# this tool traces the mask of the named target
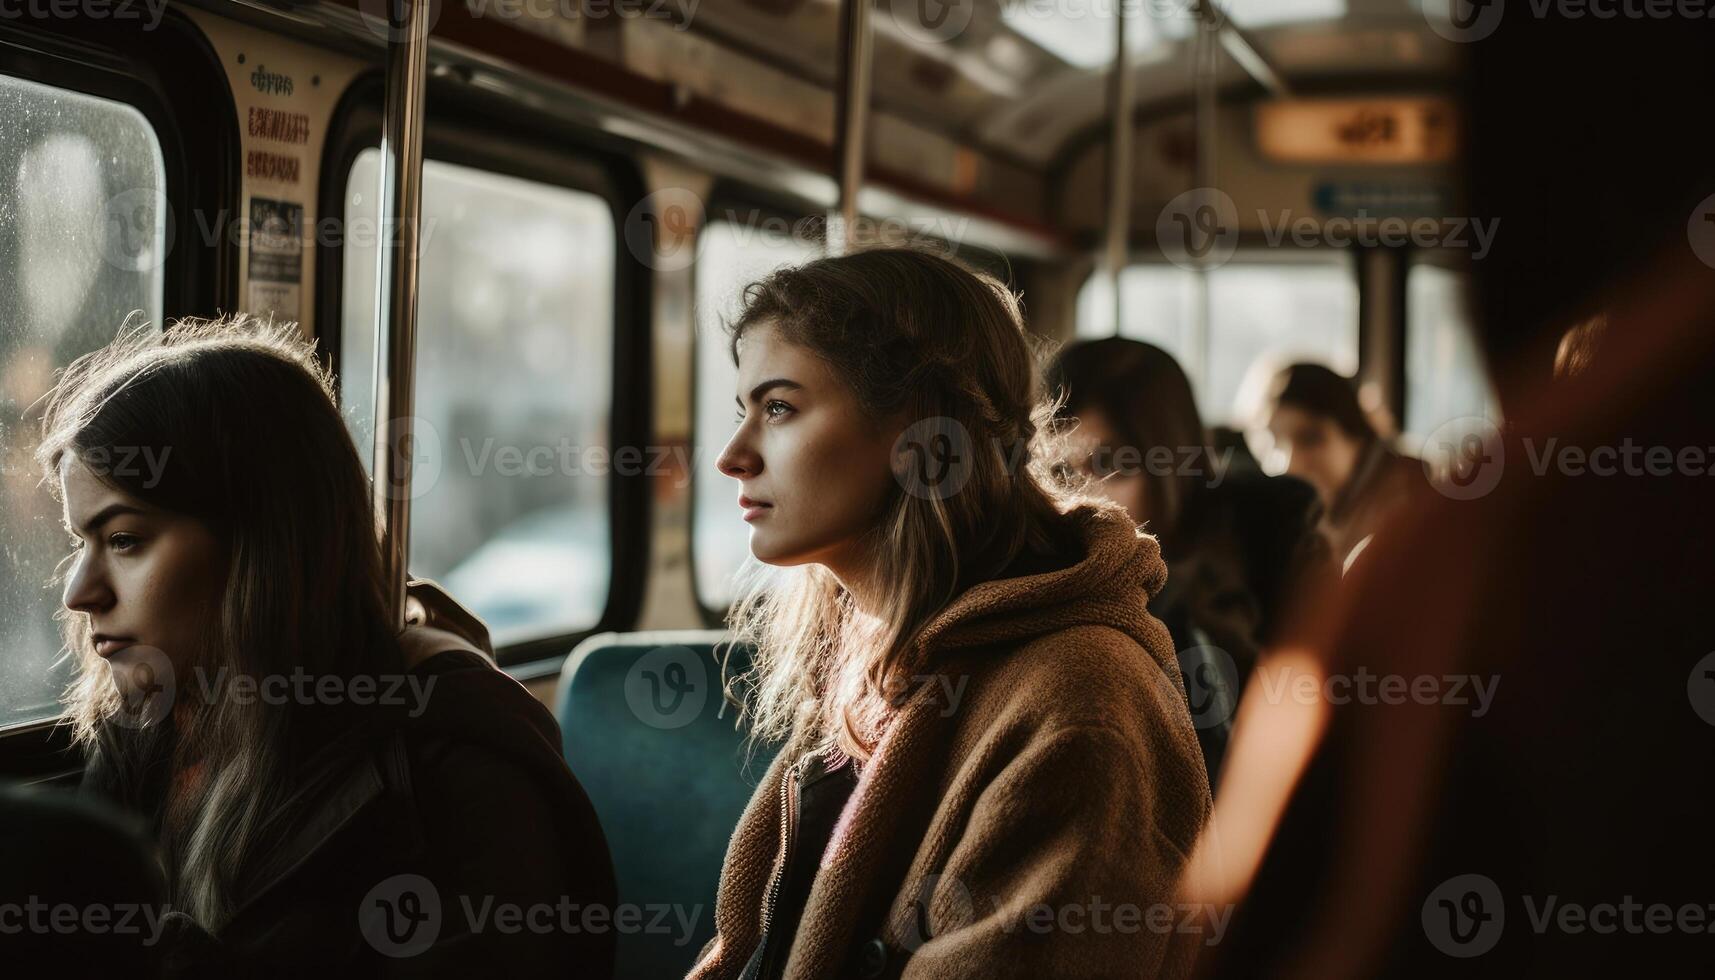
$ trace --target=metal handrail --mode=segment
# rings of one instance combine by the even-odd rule
[[[858,218],[858,197],[863,183],[869,121],[872,69],[871,0],[843,0],[840,40],[839,87],[836,108],[835,152],[838,183],[838,233],[829,236],[828,246],[831,251],[848,252],[853,244]]]
[[[405,590],[409,553],[412,468],[415,454],[413,423],[423,157],[424,105],[432,0],[387,0],[388,25],[386,89],[378,199],[385,240],[377,255],[375,398],[373,501],[382,523],[382,553],[389,615],[396,630],[405,624]]]
[[[1132,122],[1135,100],[1135,88],[1127,50],[1128,3],[1116,4],[1116,31],[1115,54],[1109,82],[1110,136],[1108,159],[1108,199],[1106,236],[1103,260],[1111,290],[1115,336],[1122,332],[1123,304],[1119,278],[1129,259],[1134,132]]]

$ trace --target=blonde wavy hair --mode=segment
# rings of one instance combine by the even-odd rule
[[[893,710],[932,667],[917,644],[920,632],[966,588],[1002,575],[1019,557],[1063,555],[1072,536],[1066,512],[1080,497],[1054,478],[1053,405],[1042,395],[1039,366],[1044,352],[1024,329],[1019,300],[999,281],[940,254],[909,248],[878,248],[783,269],[746,288],[742,312],[728,327],[734,361],[745,333],[761,325],[825,360],[850,388],[869,420],[904,418],[959,437],[969,464],[955,493],[909,492],[905,481],[893,486],[881,517],[861,544],[869,560],[884,570],[888,586],[873,617],[857,617],[849,591],[821,564],[752,570],[727,618],[734,642],[754,649],[750,670],[728,678],[728,691],[741,702],[754,739],[785,742],[790,753],[837,747],[855,760],[869,759]]]

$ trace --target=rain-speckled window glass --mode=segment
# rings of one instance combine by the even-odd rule
[[[1119,278],[1122,322],[1117,335],[1153,343],[1175,356],[1195,384],[1199,373],[1196,337],[1200,285],[1195,273],[1168,264],[1138,264],[1122,269]],[[1115,311],[1111,281],[1107,273],[1098,270],[1082,286],[1077,300],[1076,333],[1081,339],[1114,336]]]
[[[575,632],[595,626],[607,603],[612,567],[609,506],[616,228],[610,204],[597,194],[428,160],[424,166],[415,402],[417,420],[410,544],[410,574],[436,579],[486,621],[498,646]],[[368,466],[372,442],[378,150],[361,152],[347,181],[340,387],[343,410]]]
[[[716,457],[736,429],[736,368],[731,359],[724,326],[740,312],[744,287],[779,268],[808,261],[820,253],[809,243],[793,235],[769,232],[769,224],[749,225],[720,220],[701,229],[695,278],[696,326],[696,378],[693,542],[696,588],[701,602],[710,609],[723,610],[735,597],[734,578],[750,556],[748,527],[743,523],[737,504],[738,484],[715,470]]]
[[[1446,425],[1452,428],[1439,434],[1444,445],[1456,444],[1465,433],[1482,431],[1484,421],[1499,424],[1501,413],[1474,340],[1467,304],[1465,273],[1424,262],[1413,262],[1406,277],[1406,371],[1405,442],[1412,451],[1433,451],[1435,447],[1425,447],[1425,439]]]
[[[168,246],[163,159],[159,140],[143,115],[128,105],[0,75],[0,244],[0,440],[0,652],[0,728],[58,715],[58,699],[71,677],[72,663],[63,656],[54,618],[60,591],[51,581],[69,549],[58,508],[41,482],[33,457],[40,435],[40,398],[50,389],[56,369],[111,340],[129,315],[158,325],[162,314],[162,267]]]
[[[1335,253],[1326,259],[1269,263],[1234,261],[1208,271],[1208,367],[1198,400],[1207,425],[1249,422],[1239,417],[1258,401],[1273,371],[1296,361],[1318,362],[1351,377],[1358,368],[1358,291],[1354,267],[1348,255]]]

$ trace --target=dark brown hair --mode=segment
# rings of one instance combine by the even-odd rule
[[[1062,350],[1049,371],[1049,383],[1063,401],[1058,414],[1067,420],[1091,409],[1101,411],[1126,445],[1147,456],[1151,448],[1164,447],[1174,452],[1174,465],[1164,471],[1145,466],[1149,530],[1161,539],[1164,551],[1171,552],[1174,528],[1210,475],[1213,459],[1188,377],[1173,357],[1160,347],[1131,338],[1113,337],[1072,343]],[[1191,466],[1182,466],[1184,452],[1196,453]]]
[[[1302,362],[1290,365],[1277,374],[1270,389],[1269,406],[1290,405],[1313,415],[1331,420],[1348,436],[1367,446],[1380,436],[1360,404],[1355,386],[1350,380],[1321,364]]]

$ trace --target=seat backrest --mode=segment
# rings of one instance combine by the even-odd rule
[[[140,980],[163,975],[162,917],[166,912],[166,886],[140,821],[93,797],[0,783],[0,906],[14,909],[0,935],[0,953],[11,976],[62,974],[69,963],[78,963],[80,975],[111,975]],[[64,921],[61,909],[75,910],[75,917]]]
[[[588,638],[573,651],[563,667],[556,711],[563,732],[565,758],[592,801],[610,845],[621,907],[614,920],[618,930],[616,977],[682,977],[713,932],[714,897],[729,838],[758,782],[775,755],[775,746],[749,747],[737,725],[737,709],[724,696],[718,646],[726,635],[719,631],[604,633]],[[730,677],[749,667],[749,650],[719,646]]]

